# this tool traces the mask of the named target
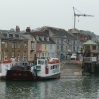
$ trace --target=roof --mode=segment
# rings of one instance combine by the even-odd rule
[[[68,32],[75,33],[81,33],[81,31],[75,28],[71,29],[68,29]]]
[[[43,31],[47,29],[51,31],[55,36],[64,37],[65,36],[71,38],[76,38],[74,35],[66,31],[65,29],[53,27],[45,26],[43,27],[39,30]]]
[[[96,45],[98,44],[91,40],[88,41],[83,44],[86,45]]]
[[[0,34],[0,38],[2,39],[6,39],[6,38],[1,32]]]
[[[2,36],[2,39],[6,39],[15,40],[25,40],[23,41],[27,40],[25,41],[29,40],[23,36],[19,31],[19,33],[15,32],[7,32],[3,33],[0,33],[0,39]],[[9,36],[6,35],[9,34]]]
[[[37,43],[48,44],[54,44],[56,43],[52,40],[53,39],[46,34],[47,33],[42,32],[38,31],[40,32],[27,32],[22,35],[24,35],[28,34],[34,37],[37,42]],[[49,37],[49,41],[47,41],[47,37]],[[44,40],[42,40],[42,37],[44,37]],[[35,38],[38,36],[39,39]]]

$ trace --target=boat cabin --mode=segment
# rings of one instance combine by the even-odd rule
[[[46,59],[37,59],[37,67],[36,65],[37,75],[39,77],[48,77],[56,74],[60,74],[60,64],[58,59],[56,58],[52,58],[48,60]]]

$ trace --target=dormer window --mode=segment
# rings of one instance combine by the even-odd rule
[[[14,34],[9,34],[9,38],[10,36],[12,39],[13,35]]]
[[[49,41],[49,37],[47,37],[47,41]]]
[[[44,41],[44,37],[42,35],[42,41]]]
[[[9,37],[9,33],[7,33],[7,37]]]
[[[36,39],[39,40],[39,36],[36,36]]]
[[[15,34],[15,37],[18,38],[19,38],[19,34]]]
[[[13,37],[15,37],[15,34],[13,34]]]

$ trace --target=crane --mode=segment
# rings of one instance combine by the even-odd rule
[[[87,17],[95,17],[92,15],[83,14],[75,8],[73,6],[74,16],[74,28],[75,28],[76,16],[78,17],[82,16]],[[82,14],[77,14],[76,15],[75,10],[79,12],[80,13]]]

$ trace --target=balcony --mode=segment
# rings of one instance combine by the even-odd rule
[[[31,48],[31,51],[35,51],[35,48]]]

